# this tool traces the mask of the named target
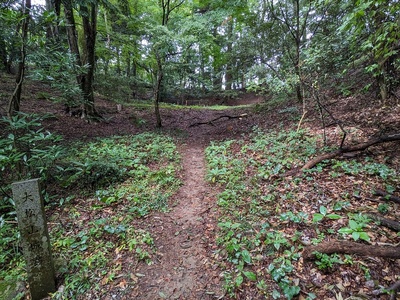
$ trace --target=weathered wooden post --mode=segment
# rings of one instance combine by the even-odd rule
[[[39,183],[39,178],[30,180],[13,183],[12,186],[13,198],[15,203],[16,211],[21,238],[21,243],[26,264],[30,291],[32,300],[39,300],[45,298],[51,293],[55,292],[55,274],[53,261],[51,251],[50,242],[44,209],[43,198],[42,199]]]

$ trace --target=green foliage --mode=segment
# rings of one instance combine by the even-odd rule
[[[96,78],[96,82],[95,83],[94,88],[97,92],[106,97],[113,102],[124,102],[129,103],[137,92],[133,89],[136,87],[132,84],[132,79],[124,76],[98,74]]]
[[[272,132],[265,134],[255,129],[252,137],[253,141],[248,147],[249,151],[258,151],[263,158],[264,164],[255,163],[258,168],[259,177],[260,176],[265,179],[269,178],[271,176],[283,173],[294,166],[301,164],[311,155],[315,154],[315,139],[307,134],[307,132],[303,130],[297,131],[282,131],[278,133]]]
[[[378,164],[370,158],[360,162],[349,160],[320,165],[320,169],[288,178],[281,176],[288,170],[297,168],[316,154],[317,141],[305,131],[294,131],[288,130],[264,132],[255,128],[253,134],[240,140],[211,143],[206,152],[208,167],[206,178],[212,183],[218,185],[222,190],[217,197],[219,209],[219,229],[217,235],[218,248],[216,257],[224,271],[225,289],[232,296],[240,294],[241,287],[246,286],[257,289],[257,293],[273,299],[292,299],[300,293],[300,284],[293,276],[297,269],[303,267],[298,262],[304,243],[318,244],[325,240],[328,235],[347,235],[356,240],[370,240],[367,219],[358,213],[351,198],[351,194],[362,188],[357,186],[355,190],[338,193],[330,184],[334,185],[334,181],[321,184],[315,179],[327,174],[326,170],[330,168],[343,176],[359,176],[364,181],[372,178],[384,186],[388,185],[392,193],[398,176],[397,172],[383,164]],[[317,260],[316,266],[324,272],[332,272],[336,265],[351,263],[351,258],[342,259],[335,255],[321,255]],[[340,226],[347,216],[341,212],[347,212],[349,219],[347,227]],[[253,272],[255,281],[249,279],[244,272]],[[310,293],[307,299],[317,299],[317,295]]]
[[[399,16],[399,5],[397,2],[390,5],[385,1],[380,0],[364,1],[357,0],[351,7],[349,6],[349,11],[346,15],[342,24],[338,29],[342,32],[346,32],[347,39],[352,42],[354,56],[367,62],[365,70],[377,79],[381,92],[381,96],[384,100],[388,96],[388,92],[398,85],[395,69],[398,67],[397,57],[398,53],[396,46],[399,36],[399,24],[395,21]]]
[[[10,119],[3,117],[0,122],[4,129],[4,135],[0,137],[0,184],[2,184],[0,202],[0,265],[2,266],[0,270],[0,278],[13,281],[23,280],[25,275],[23,259],[19,244],[19,232],[16,227],[15,222],[14,202],[11,197],[10,185],[13,181],[36,178],[41,178],[42,182],[47,183],[52,179],[51,175],[64,153],[64,148],[59,145],[61,138],[43,130],[41,123],[42,118],[34,115],[29,115],[20,113],[15,115]]]
[[[389,205],[386,203],[382,203],[378,205],[378,212],[380,212],[382,214],[386,214],[389,210]]]
[[[273,245],[276,250],[278,251],[280,250],[282,246],[287,247],[291,246],[290,245],[289,242],[284,235],[280,232],[270,232],[266,234],[265,242],[263,242],[267,245]]]
[[[154,243],[152,238],[149,233],[139,229],[135,229],[129,222],[131,218],[125,218],[122,223],[119,222],[120,216],[114,218],[98,218],[86,224],[78,221],[75,225],[80,229],[78,234],[74,235],[65,231],[61,226],[54,229],[52,233],[57,237],[53,245],[55,260],[64,277],[64,289],[56,292],[53,296],[54,299],[76,299],[81,295],[86,293],[90,289],[92,293],[101,293],[101,286],[113,282],[122,268],[121,261],[112,262],[109,258],[116,252],[129,252],[139,260],[150,262],[153,252]],[[101,278],[101,285],[98,283]]]
[[[315,263],[320,270],[331,270],[335,264],[343,264],[343,262],[339,257],[337,254],[328,255],[328,254],[317,252],[315,252],[316,259],[317,259]]]
[[[363,174],[374,175],[379,177],[384,180],[387,180],[396,176],[397,172],[393,169],[389,167],[385,164],[372,162],[370,158],[366,158],[364,162],[350,161],[343,161],[335,160],[332,169],[334,170],[338,170],[342,171],[346,174],[351,175]]]
[[[57,171],[51,173],[68,186],[69,196],[52,204],[62,206],[62,210],[54,209],[49,216],[49,227],[56,267],[63,280],[64,289],[60,289],[53,295],[53,299],[78,299],[89,291],[100,298],[105,286],[124,276],[122,261],[111,259],[120,252],[133,257],[132,269],[139,260],[151,265],[155,249],[153,237],[148,232],[133,225],[135,217],[145,216],[153,210],[167,210],[169,196],[175,193],[180,183],[177,177],[179,158],[173,139],[153,132],[131,136],[104,138],[88,143],[78,143],[70,145],[68,151],[69,155],[59,158]],[[7,207],[0,206],[0,278],[26,280],[22,256],[19,248],[16,222],[8,222],[8,219],[15,216],[10,212],[13,202],[6,197]],[[86,197],[82,194],[74,199],[71,187],[79,188],[78,192],[85,188],[96,189],[96,197]],[[132,279],[128,276],[126,280],[130,283]],[[61,217],[64,221],[59,223]]]
[[[327,208],[321,205],[319,209],[320,213],[317,213],[313,214],[313,222],[318,222],[325,218],[332,219],[330,220],[335,220],[341,218],[341,216],[336,214],[327,214]]]
[[[3,278],[7,280],[16,277],[21,277],[21,274],[23,274],[24,262],[20,249],[19,244],[19,232],[14,224],[7,222],[7,221],[4,215],[0,217],[0,267],[0,278]],[[8,265],[13,265],[15,269],[11,270],[9,269]]]
[[[371,240],[370,239],[370,237],[367,232],[363,231],[366,229],[364,229],[370,221],[369,219],[361,214],[357,214],[359,215],[351,215],[348,222],[348,227],[343,227],[337,231],[342,234],[350,234],[355,241],[359,239],[367,241]]]
[[[48,84],[60,93],[61,98],[51,98],[51,100],[63,103],[70,107],[77,106],[83,103],[82,92],[80,88],[76,83],[77,77],[87,72],[87,66],[80,67],[76,64],[74,56],[70,52],[65,53],[56,49],[50,49],[46,47],[40,47],[29,57],[36,66],[30,75],[32,79],[41,81]]]
[[[280,215],[280,219],[283,221],[288,221],[288,220],[295,223],[305,223],[307,220],[308,216],[306,213],[302,212],[300,212],[296,214],[290,211],[288,212],[283,213]]]
[[[64,177],[68,174],[72,174],[63,181],[63,186],[68,187],[72,185],[83,188],[88,188],[95,189],[103,187],[107,187],[115,183],[123,182],[127,175],[125,171],[120,169],[116,164],[100,162],[96,161],[87,161],[83,163],[77,162],[73,163],[71,167],[64,169],[59,170],[59,174],[57,175],[62,181],[62,177]]]
[[[6,136],[1,137],[0,142],[0,170],[3,184],[9,184],[14,180],[18,180],[30,178],[40,177],[45,180],[49,174],[49,170],[54,167],[55,163],[61,156],[63,152],[63,148],[56,144],[62,139],[58,136],[54,135],[47,131],[44,131],[41,127],[41,117],[19,113],[10,119],[3,117],[0,122],[5,128]]]
[[[222,215],[219,224],[218,243],[223,249],[220,255],[225,254],[225,260],[233,265],[224,273],[225,283],[225,289],[232,295],[248,280],[256,285],[260,292],[269,295],[273,293],[275,298],[284,297],[291,299],[299,293],[299,286],[290,279],[290,274],[293,270],[292,261],[296,261],[299,257],[295,243],[299,236],[294,236],[290,239],[285,233],[265,222],[265,216],[276,214],[279,219],[300,224],[307,224],[307,214],[301,211],[287,211],[283,213],[278,210],[277,198],[284,202],[293,200],[293,194],[278,195],[272,186],[268,193],[260,193],[260,179],[265,180],[264,174],[266,170],[272,174],[278,174],[306,159],[305,153],[314,153],[313,145],[315,141],[307,136],[306,132],[265,133],[255,128],[253,135],[245,143],[241,141],[228,141],[217,143],[213,143],[205,150],[209,168],[206,178],[211,182],[222,185],[224,189],[218,196],[218,202]],[[269,259],[277,259],[277,263],[272,265],[268,271],[269,275],[265,273],[260,274],[260,268],[256,267],[260,262]],[[272,291],[262,280],[263,276],[272,276],[281,290]],[[284,261],[278,261],[280,256],[285,257]]]
[[[275,261],[268,266],[268,271],[270,274],[272,279],[277,283],[286,299],[292,299],[297,295],[298,295],[300,291],[300,287],[296,285],[292,285],[292,283],[288,276],[293,272],[294,268],[290,260],[283,257],[273,260]],[[275,289],[272,294],[274,299],[279,299],[282,295]]]
[[[94,190],[108,187],[129,180],[143,180],[147,178],[150,181],[158,182],[159,186],[176,186],[175,175],[175,168],[172,164],[178,161],[175,151],[176,147],[171,139],[166,138],[160,135],[147,133],[129,137],[117,137],[102,139],[98,141],[89,143],[83,145],[77,144],[70,149],[71,156],[63,162],[63,168],[60,168],[56,175],[66,187],[73,185],[88,189]],[[169,164],[159,170],[151,171],[147,166],[148,163],[155,160],[164,161]],[[112,198],[113,189],[111,188],[104,192],[98,191],[99,197],[104,199],[105,195]],[[102,200],[108,202],[114,202],[112,200]],[[144,186],[143,191],[148,187]],[[138,189],[141,185],[136,186]]]

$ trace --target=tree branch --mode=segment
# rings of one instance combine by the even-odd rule
[[[363,151],[372,146],[381,143],[396,141],[400,141],[400,133],[396,133],[396,134],[381,136],[377,138],[373,138],[363,143],[357,144],[352,146],[344,147],[329,153],[323,154],[307,162],[300,170],[307,170],[313,168],[317,164],[322,161],[327,159],[331,159],[344,153]]]
[[[240,119],[244,117],[247,117],[247,114],[242,114],[237,116],[232,116],[226,115],[220,116],[212,120],[204,122],[200,122],[194,123],[190,125],[189,126],[189,127],[193,127],[201,125],[207,125],[216,126],[212,123],[219,120],[223,118],[231,119],[235,119],[239,118]]]

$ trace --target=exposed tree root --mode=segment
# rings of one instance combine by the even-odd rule
[[[390,286],[387,290],[391,292],[392,292],[390,300],[396,300],[397,298],[397,294],[400,290],[400,281],[395,282],[392,286]]]
[[[189,127],[193,127],[203,125],[207,125],[216,126],[212,123],[214,122],[224,118],[231,119],[239,119],[249,116],[246,114],[242,114],[237,116],[232,116],[226,115],[220,116],[212,120],[204,122],[200,122],[194,123],[190,125],[189,126]]]
[[[317,164],[327,159],[331,159],[345,153],[360,151],[364,151],[371,146],[381,143],[396,141],[400,141],[400,133],[396,133],[391,135],[381,136],[377,138],[373,138],[364,143],[342,148],[329,153],[324,154],[314,158],[306,163],[300,170],[305,170],[313,168]]]
[[[375,190],[374,193],[374,195],[380,196],[386,200],[388,201],[397,202],[395,203],[400,203],[400,197],[397,197],[389,194],[383,191],[379,190]]]
[[[395,220],[388,219],[375,214],[367,214],[367,217],[375,221],[381,222],[380,223],[381,225],[393,230],[397,232],[400,232],[400,222],[398,222]]]
[[[356,254],[364,256],[371,256],[389,258],[397,259],[400,258],[400,246],[387,246],[369,245],[348,241],[330,241],[321,243],[315,246],[310,246],[306,248],[303,253],[303,258],[308,260],[312,260],[316,259],[314,252],[326,253],[327,254],[337,253]]]

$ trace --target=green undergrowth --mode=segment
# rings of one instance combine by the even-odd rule
[[[54,194],[45,194],[46,208],[59,289],[53,296],[53,299],[99,299],[108,293],[114,292],[122,295],[134,287],[137,280],[131,272],[140,260],[151,265],[155,249],[153,238],[144,228],[142,218],[154,211],[168,211],[168,199],[180,186],[177,172],[180,168],[180,160],[174,140],[164,135],[153,133],[144,133],[140,135],[105,138],[87,143],[78,143],[65,148],[62,154],[45,175],[45,184]],[[8,287],[15,286],[15,282],[24,282],[26,278],[14,213],[9,204],[0,219],[0,283]]]
[[[388,166],[371,158],[366,158],[362,161],[348,161],[332,160],[329,165],[325,162],[308,171],[295,176],[285,177],[289,170],[298,169],[313,156],[317,155],[318,139],[305,130],[272,131],[264,132],[256,128],[251,136],[242,139],[213,143],[205,150],[208,163],[207,180],[224,188],[217,198],[220,214],[218,228],[217,243],[219,247],[214,256],[224,271],[225,289],[229,296],[236,299],[246,298],[245,291],[257,291],[257,298],[263,295],[268,299],[293,299],[301,294],[302,299],[319,299],[335,296],[344,292],[334,285],[321,287],[310,284],[315,276],[323,276],[335,273],[339,265],[344,273],[347,268],[352,268],[352,276],[370,280],[368,262],[355,262],[350,256],[318,254],[316,262],[306,263],[301,256],[304,247],[308,245],[316,245],[328,239],[363,241],[396,240],[396,234],[390,234],[366,217],[366,207],[354,202],[352,196],[364,192],[370,191],[375,187],[385,186],[389,189],[399,182],[399,173]],[[393,205],[388,203],[384,211],[394,211]],[[327,149],[320,149],[321,153]]]

